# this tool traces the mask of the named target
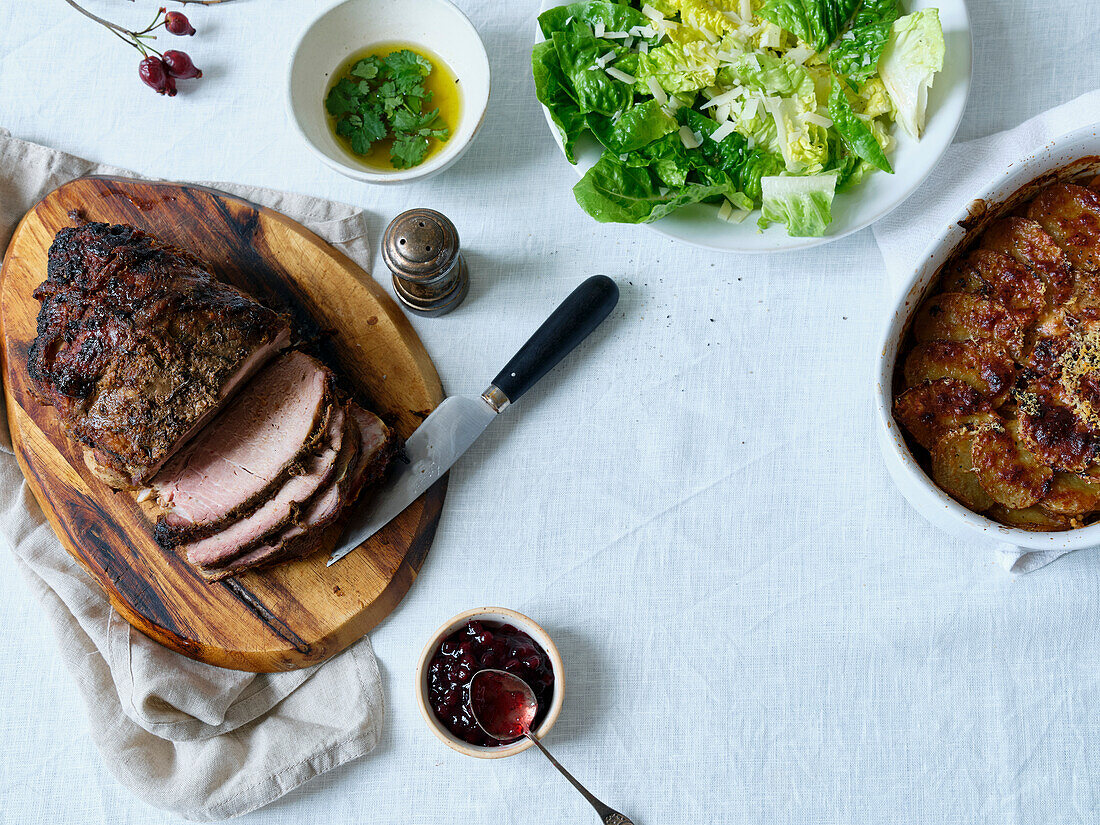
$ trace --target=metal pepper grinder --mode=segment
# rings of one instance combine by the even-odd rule
[[[397,297],[411,311],[422,316],[441,316],[460,305],[468,292],[469,280],[467,266],[460,252],[458,232],[452,222],[440,212],[423,207],[402,212],[388,226],[383,237],[382,258],[393,274],[392,281]]]

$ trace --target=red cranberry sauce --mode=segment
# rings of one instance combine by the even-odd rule
[[[497,622],[474,620],[445,638],[431,660],[428,670],[429,703],[441,724],[462,741],[479,746],[497,746],[509,743],[492,739],[480,729],[469,711],[469,682],[478,670],[489,668],[504,670],[521,678],[532,688],[538,701],[538,711],[531,726],[536,730],[549,711],[554,687],[554,673],[548,656],[530,636],[511,625]]]

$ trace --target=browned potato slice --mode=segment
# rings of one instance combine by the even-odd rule
[[[963,292],[949,292],[936,295],[926,300],[918,312],[913,325],[913,334],[918,343],[925,343],[933,340],[962,341],[974,339],[985,339],[997,341],[1010,353],[1019,354],[1023,344],[1023,324],[998,302]]]
[[[1047,493],[1053,474],[1050,468],[1041,463],[1018,439],[1016,422],[1009,422],[1005,427],[994,426],[981,429],[975,434],[973,449],[974,468],[982,486],[996,502],[1013,509],[1026,508],[1039,502]]]
[[[931,453],[933,478],[942,489],[965,506],[977,512],[982,512],[994,504],[993,500],[980,484],[978,477],[973,468],[973,443],[976,432],[965,429],[958,429],[945,434],[936,444]]]
[[[991,518],[1009,526],[1032,531],[1063,531],[1069,529],[1073,526],[1071,522],[1067,517],[1047,512],[1043,508],[1036,506],[1020,509],[1011,509],[995,504],[986,514]]]
[[[1078,271],[1076,280],[1072,294],[1066,305],[1067,313],[1077,320],[1084,322],[1087,327],[1095,329],[1100,319],[1100,273],[1092,273],[1084,271]]]
[[[1074,282],[1073,271],[1063,251],[1036,221],[1018,217],[1007,217],[996,221],[985,230],[981,242],[982,247],[1010,256],[1020,263],[1032,269],[1044,282],[1047,288],[1047,297],[1053,305],[1063,304],[1068,298]]]
[[[990,298],[993,294],[992,286],[980,276],[976,269],[965,260],[948,264],[941,277],[941,285],[944,292],[960,292]]]
[[[1076,318],[1069,310],[1066,305],[1048,307],[1042,311],[1035,321],[1032,327],[1032,337],[1039,338],[1053,338],[1069,334],[1075,325]]]
[[[1028,353],[1022,362],[1035,377],[1054,381],[1058,381],[1061,375],[1063,357],[1068,350],[1075,346],[1076,342],[1074,337],[1068,333],[1063,334],[1037,337]]]
[[[1066,472],[1082,472],[1092,463],[1098,452],[1097,440],[1074,410],[1051,390],[1041,389],[1035,392],[1030,389],[1018,396],[1019,431],[1022,443],[1043,463]]]
[[[1084,475],[1065,473],[1056,473],[1047,494],[1041,502],[1043,508],[1053,513],[1074,516],[1083,516],[1100,508],[1100,478],[1091,477]]]
[[[949,377],[908,389],[894,400],[894,417],[923,448],[931,450],[938,440],[946,433],[962,426],[993,422],[996,418],[991,405],[981,394],[964,382]]]
[[[1093,272],[1100,271],[1100,193],[1088,188],[1072,184],[1058,184],[1043,188],[1028,207],[1028,217],[1038,222],[1043,228],[1065,252],[1071,264],[1077,268]]]
[[[913,387],[925,382],[942,378],[954,378],[965,382],[988,398],[993,406],[997,407],[1005,401],[1015,379],[1015,365],[1012,359],[998,346],[991,342],[957,341],[945,341],[937,340],[916,345],[907,357],[904,367],[904,377],[907,387]]]
[[[991,287],[985,297],[991,297],[997,300],[1027,323],[1036,319],[1046,304],[1045,287],[1041,279],[1027,267],[1004,253],[980,248],[971,253],[966,260],[966,264],[972,267],[978,276]]]

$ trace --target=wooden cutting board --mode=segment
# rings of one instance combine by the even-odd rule
[[[116,610],[140,631],[186,656],[223,667],[264,673],[314,665],[350,645],[384,618],[409,589],[431,545],[445,496],[445,477],[390,524],[338,564],[326,568],[327,552],[265,570],[251,571],[215,584],[204,581],[176,551],[165,551],[154,542],[151,506],[138,504],[133,494],[114,492],[86,469],[81,448],[62,435],[54,408],[41,406],[28,390],[27,350],[35,335],[38,304],[31,291],[45,279],[48,249],[57,230],[75,223],[68,213],[76,209],[85,220],[133,225],[192,252],[209,263],[215,273],[275,309],[288,312],[302,329],[319,334],[319,353],[371,407],[405,439],[444,397],[437,372],[407,319],[379,285],[355,263],[309,230],[276,211],[203,187],[90,176],[68,183],[45,197],[19,224],[0,270],[0,320],[4,390],[14,450],[28,483],[63,545],[99,584]],[[330,550],[338,536],[326,538]]]

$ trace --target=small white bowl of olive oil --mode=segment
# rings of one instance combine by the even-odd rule
[[[326,11],[308,27],[291,55],[287,99],[289,117],[307,144],[322,162],[349,177],[371,183],[390,184],[424,179],[448,168],[466,151],[482,125],[490,96],[490,69],[484,45],[470,20],[449,0],[345,0]],[[405,49],[427,61],[432,69],[421,83],[430,96],[422,98],[422,112],[438,109],[438,117],[431,125],[432,134],[410,154],[418,162],[410,166],[409,153],[394,147],[393,132],[367,143],[362,137],[355,143],[345,134],[338,133],[338,120],[325,105],[334,86],[365,58],[384,58]],[[446,137],[438,137],[445,127]]]

